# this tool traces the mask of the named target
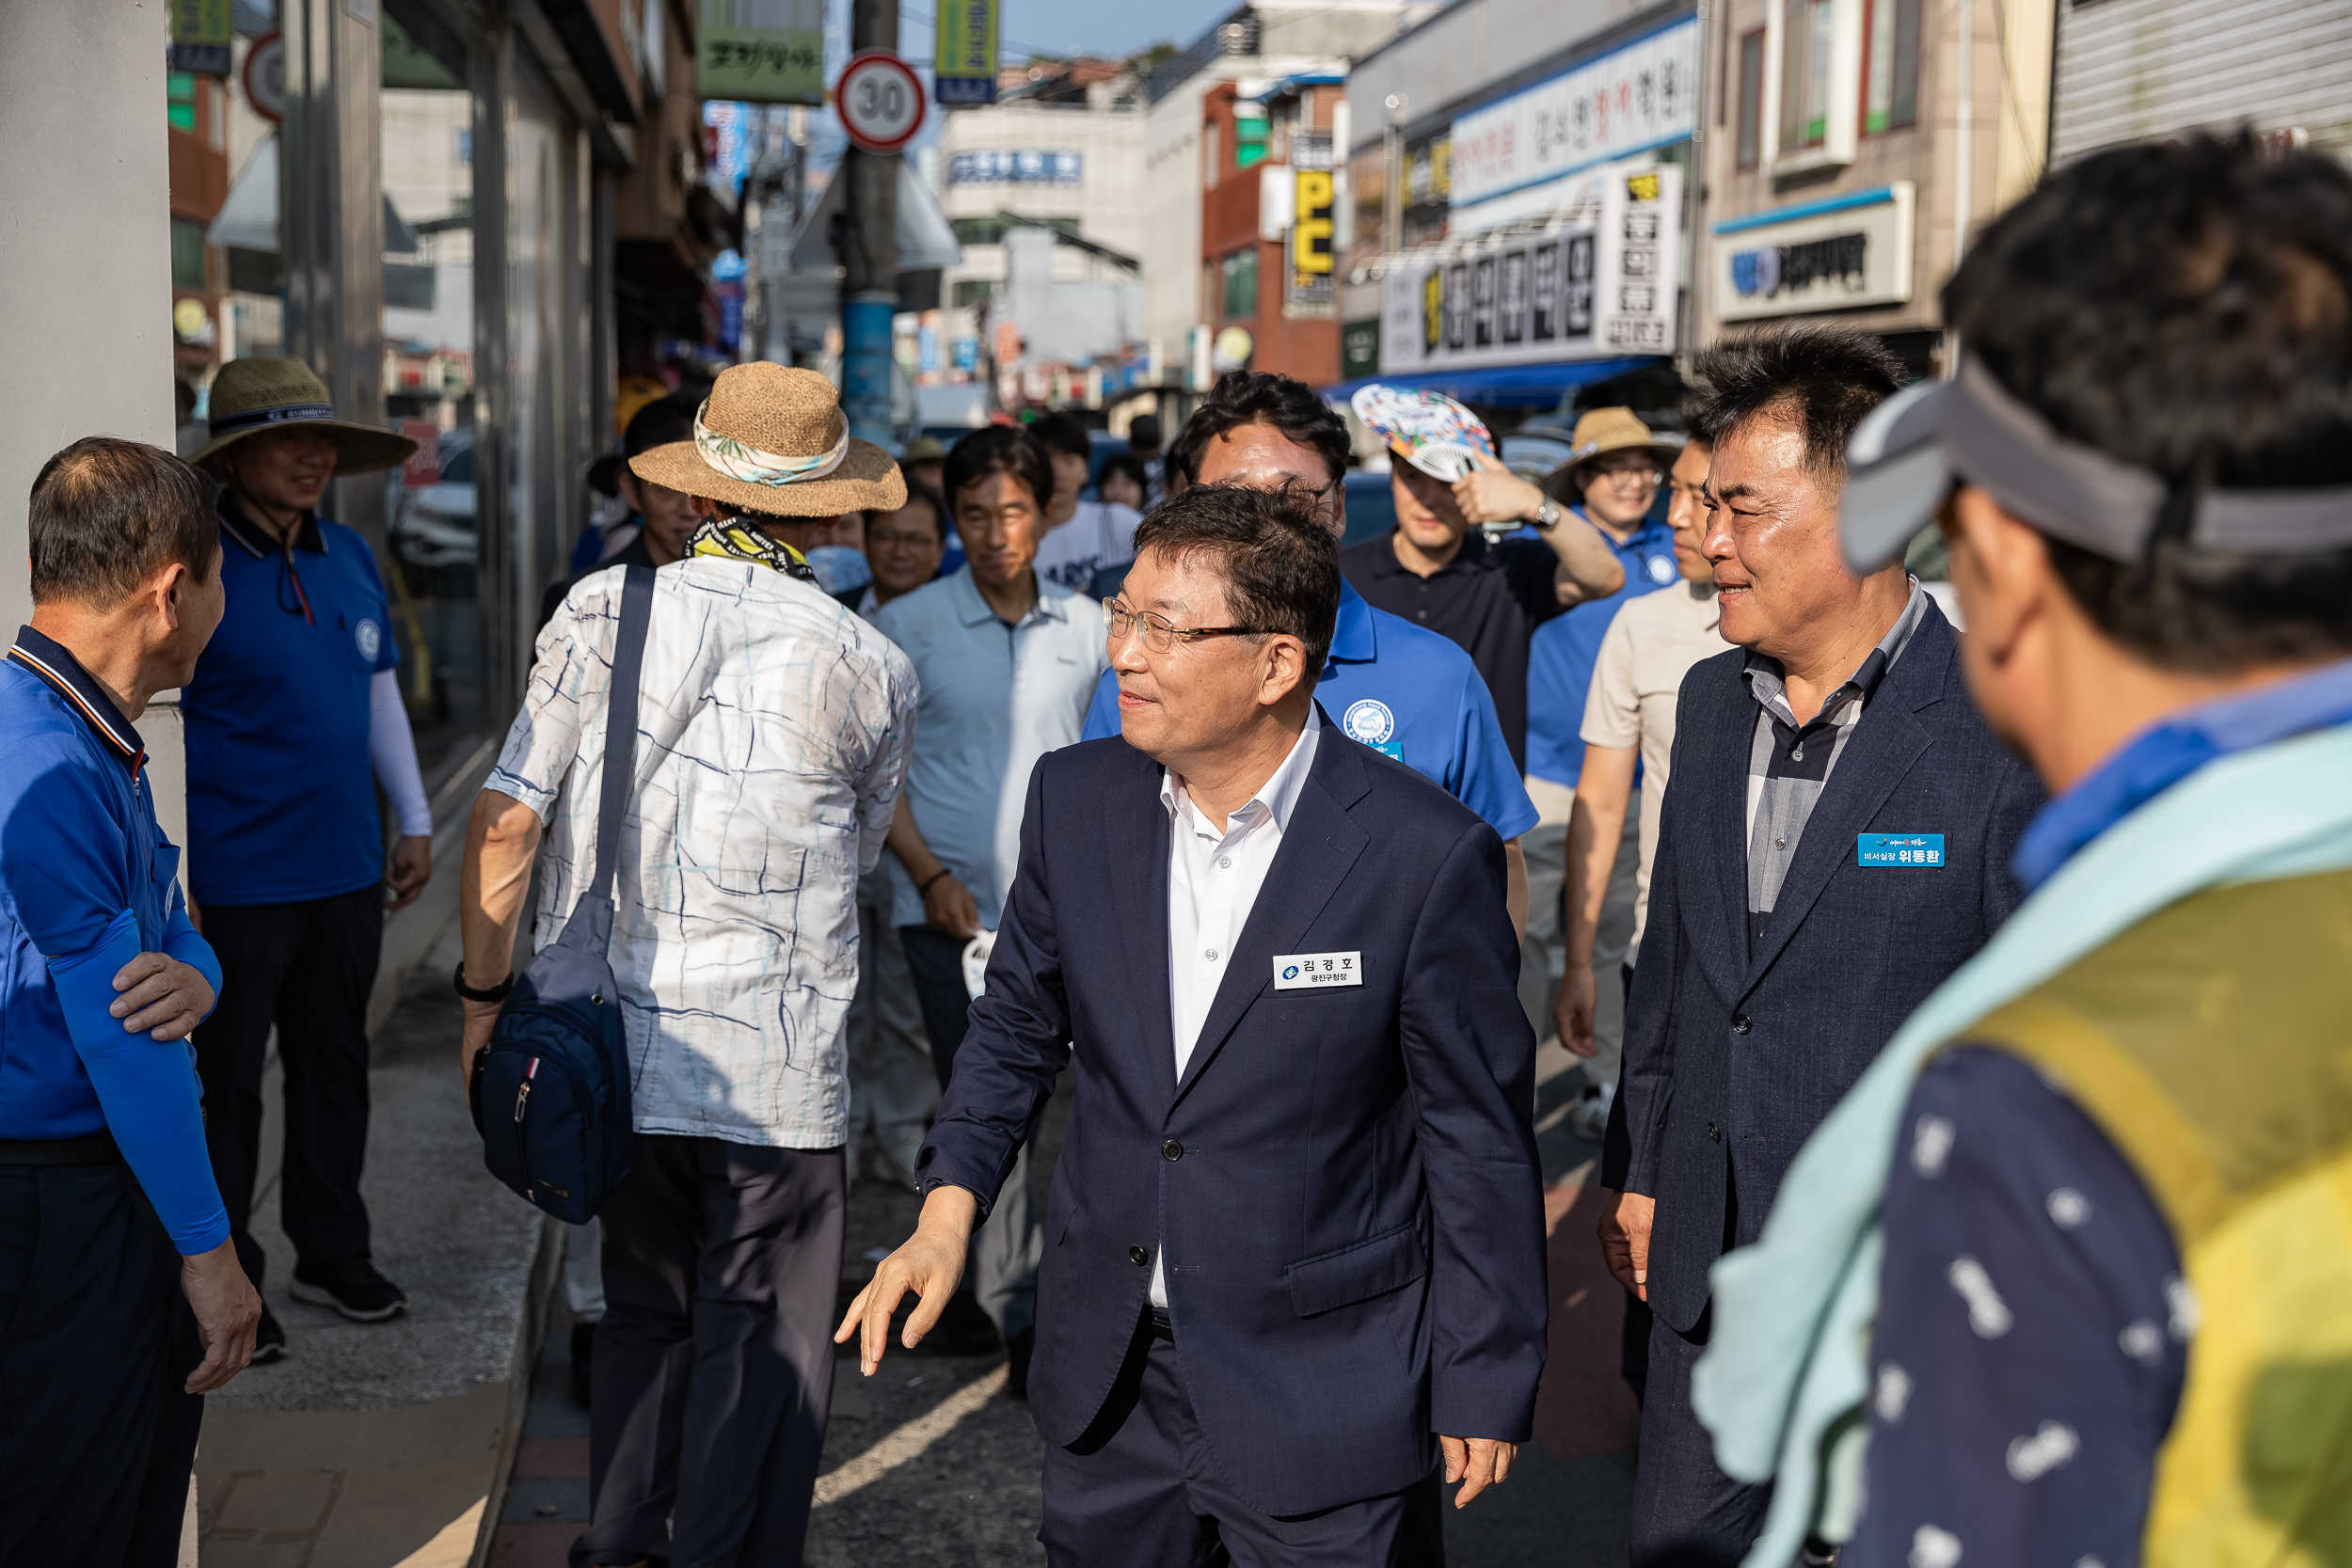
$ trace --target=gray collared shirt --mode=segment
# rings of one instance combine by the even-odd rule
[[[1831,694],[1812,720],[1799,725],[1789,705],[1779,661],[1752,652],[1742,672],[1758,707],[1747,780],[1748,904],[1751,942],[1760,933],[1798,850],[1804,829],[1867,705],[1886,673],[1907,647],[1925,614],[1929,596],[1913,578],[1907,602],[1891,627],[1849,680]]]

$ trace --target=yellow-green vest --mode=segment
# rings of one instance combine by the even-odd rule
[[[2006,1049],[2035,1064],[2098,1124],[2134,1168],[2169,1226],[2199,1310],[2182,1400],[2160,1455],[2144,1543],[2147,1568],[2345,1568],[2352,1563],[2352,871],[2209,889],[2159,911],[1958,1037]]]

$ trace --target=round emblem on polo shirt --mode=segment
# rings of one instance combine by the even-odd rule
[[[1676,560],[1670,556],[1653,556],[1647,559],[1646,569],[1653,581],[1661,585],[1670,583],[1677,575],[1677,569]]]
[[[381,627],[371,618],[363,618],[358,622],[354,629],[355,641],[358,653],[365,661],[373,662],[380,654],[383,635]]]
[[[1395,728],[1393,715],[1386,705],[1376,700],[1366,698],[1353,704],[1344,711],[1340,727],[1352,738],[1366,745],[1376,746],[1391,739]]]

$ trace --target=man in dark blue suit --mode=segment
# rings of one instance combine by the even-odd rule
[[[1806,325],[1729,341],[1700,356],[1692,435],[1712,443],[1706,539],[1730,652],[1694,666],[1680,689],[1674,765],[1662,812],[1646,933],[1629,1006],[1624,1074],[1602,1177],[1620,1196],[1600,1225],[1613,1272],[1654,1309],[1631,1538],[1636,1566],[1737,1564],[1756,1537],[1769,1494],[1724,1476],[1690,1405],[1690,1372],[1708,1337],[1709,1268],[1725,1250],[1756,1241],[1791,1159],[1913,1009],[1981,946],[2022,898],[2010,868],[2016,839],[2043,799],[2038,782],[1989,732],[1965,689],[1953,628],[1899,561],[1864,578],[1845,566],[1836,533],[1844,447],[1866,413],[1900,387],[1900,367],[1873,338],[1848,329]]]
[[[962,1270],[967,1244],[1074,1051],[1075,1099],[1050,1199],[1029,1395],[1047,1449],[1041,1537],[1054,1565],[1369,1564],[1434,1561],[1438,1454],[1462,1503],[1502,1478],[1530,1428],[1547,1322],[1540,1179],[1531,1123],[1534,1043],[1515,990],[1518,951],[1505,902],[1504,853],[1492,828],[1415,771],[1347,738],[1312,702],[1341,596],[1335,546],[1306,497],[1201,485],[1158,507],[1136,532],[1137,564],[1106,612],[1124,736],[1048,753],[1029,782],[1018,865],[985,983],[917,1174],[928,1195],[917,1233],[882,1266],[843,1323],[871,1374],[904,1291],[919,1293],[905,1343],[929,1331]]]

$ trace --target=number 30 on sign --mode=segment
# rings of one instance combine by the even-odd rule
[[[916,73],[895,53],[870,49],[853,55],[843,70],[835,88],[835,108],[851,141],[864,151],[886,154],[899,152],[920,129],[925,114],[925,94]]]

